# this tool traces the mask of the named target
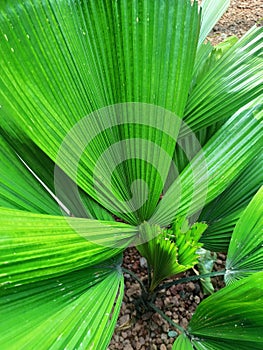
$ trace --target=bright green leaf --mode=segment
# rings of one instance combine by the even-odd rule
[[[0,208],[0,262],[1,268],[0,281],[0,285],[11,287],[16,284],[21,284],[42,279],[72,271],[99,263],[116,255],[130,244],[136,236],[137,229],[131,226],[121,223],[76,218],[60,217],[32,214],[24,212]]]
[[[152,146],[141,145],[132,143],[131,137],[153,138],[156,145],[158,139],[164,152],[171,157],[174,149],[178,130],[185,106],[191,79],[199,33],[200,19],[197,2],[186,1],[172,2],[155,1],[147,2],[140,0],[129,2],[123,0],[116,2],[108,1],[68,2],[31,0],[22,4],[2,4],[0,19],[2,40],[0,46],[0,52],[2,72],[0,80],[2,124],[6,130],[10,130],[9,122],[10,119],[22,128],[27,134],[53,161],[57,160],[57,154],[63,140],[77,123],[92,112],[100,108],[122,102],[137,102],[160,106],[174,113],[178,118],[168,128],[174,138],[170,143],[165,132],[133,125],[131,119],[125,120],[126,126],[108,124],[109,120],[95,118],[94,129],[99,132],[98,137],[85,153],[78,167],[78,177],[72,169],[72,159],[78,163],[74,141],[70,145],[71,152],[57,164],[86,192],[116,215],[133,224],[141,222],[151,216],[157,203],[169,169],[169,165],[158,149],[151,152]],[[94,166],[105,150],[110,152],[106,163],[101,167],[99,176],[94,176]],[[144,189],[135,181],[139,174],[142,181],[147,183],[151,198],[144,206],[141,200],[144,196]],[[164,179],[157,178],[155,167],[157,161],[157,169],[163,169]],[[114,150],[113,145],[126,139],[127,134],[130,139]],[[89,121],[86,132],[91,132],[93,122]],[[112,183],[103,181],[112,175]],[[131,161],[126,161],[125,155],[132,156]],[[107,124],[111,129],[103,133]],[[160,119],[151,114],[152,120]],[[115,172],[108,174],[114,166]],[[134,192],[128,187],[133,185]],[[78,134],[74,140],[80,140]],[[93,156],[90,160],[89,150]],[[145,158],[142,163],[142,153]],[[81,128],[81,135],[85,133]]]
[[[0,161],[1,165],[0,170],[0,206],[4,206],[10,208],[28,211],[38,213],[43,213],[57,215],[61,214],[61,210],[56,202],[36,179],[28,170],[19,157],[8,144],[4,138],[0,134]]]
[[[185,336],[187,335],[181,334],[176,340],[174,344],[173,345],[172,350],[194,350],[193,345],[192,347],[190,340]]]
[[[2,350],[29,349],[50,350],[73,349],[106,349],[114,330],[121,304],[124,289],[123,278],[119,270],[107,267],[93,267],[48,280],[37,282],[23,286],[18,286],[8,291],[7,295],[0,290],[0,331],[1,335],[0,346]]]
[[[203,207],[205,203],[209,203],[227,188],[229,184],[234,181],[249,164],[252,160],[260,151],[262,147],[263,126],[262,122],[263,114],[262,103],[261,99],[256,99],[253,103],[249,103],[231,117],[205,145],[183,171],[170,187],[163,197],[150,221],[152,223],[157,223],[162,226],[166,226],[172,222],[177,215],[189,216],[197,212]]]
[[[201,3],[202,11],[202,19],[200,32],[199,41],[199,45],[201,45],[215,25],[228,8],[230,4],[230,0],[216,0],[218,1],[210,0],[202,0],[202,5]]]
[[[224,53],[222,57],[213,64],[210,69],[206,69],[206,74],[203,75],[196,86],[191,91],[185,111],[184,119],[190,129],[196,132],[218,121],[223,121],[230,117],[242,107],[257,97],[261,97],[263,92],[263,77],[262,73],[263,55],[263,27],[258,28],[254,27],[245,34],[246,35]],[[181,137],[190,132],[186,129],[181,131]]]
[[[226,271],[225,280],[228,284],[237,279],[239,279],[249,275],[255,272],[263,270],[263,192],[263,185],[249,204],[237,223],[232,236],[229,247],[226,264]]]
[[[196,253],[197,249],[202,245],[198,242],[202,234],[206,227],[206,225],[202,223],[197,223],[189,227],[187,222],[183,218],[175,221],[171,229],[163,230],[156,225],[151,225],[146,222],[140,226],[140,237],[147,242],[137,246],[137,248],[142,256],[146,258],[150,268],[152,271],[152,276],[150,290],[153,291],[162,280],[189,269],[193,267],[197,262],[198,255]]]
[[[261,153],[252,160],[248,166],[226,190],[204,208],[199,219],[208,223],[208,228],[201,237],[201,241],[207,249],[215,251],[227,252],[231,236],[235,226],[241,214],[244,210],[263,182],[263,175],[262,171],[263,165],[263,154]]]
[[[259,272],[254,274],[220,290],[206,299],[198,306],[194,315],[189,324],[189,332],[192,338],[192,343],[199,349],[210,350],[232,349],[230,350],[241,349],[262,349],[263,341],[263,272]]]

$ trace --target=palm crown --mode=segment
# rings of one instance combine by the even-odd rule
[[[0,15],[1,29],[0,56],[1,64],[0,91],[1,135],[0,205],[1,239],[0,307],[3,320],[0,324],[2,349],[103,349],[107,347],[115,325],[123,296],[124,286],[121,270],[121,252],[130,245],[136,245],[141,253],[146,256],[153,271],[152,290],[165,278],[192,267],[197,261],[196,249],[201,245],[215,251],[228,251],[226,283],[241,279],[238,298],[253,290],[249,300],[262,299],[262,273],[255,273],[262,270],[262,190],[258,191],[262,180],[262,70],[262,27],[253,27],[241,40],[231,39],[215,48],[204,40],[220,16],[227,8],[229,1],[205,1],[201,12],[196,1],[101,1],[43,1],[29,0],[22,3],[2,4]],[[225,349],[236,342],[240,333],[228,334],[228,326],[219,331],[229,340],[215,348],[211,333],[214,322],[213,309],[219,312],[221,300],[225,300],[225,312],[232,310],[231,294],[236,288],[229,286],[206,306],[201,306],[188,331],[199,340],[192,340],[197,349]],[[258,350],[262,340],[255,340],[255,333],[262,321],[261,313],[255,312],[253,333],[243,333],[244,347],[254,340]],[[181,335],[174,346],[180,349],[192,346],[188,337]],[[240,252],[236,253],[233,239],[240,244]],[[200,344],[200,338],[206,338],[207,348]],[[210,315],[207,324],[203,317],[204,311]],[[229,324],[236,321],[236,313]],[[248,218],[252,225],[246,227]]]

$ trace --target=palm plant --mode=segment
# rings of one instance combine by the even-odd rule
[[[0,19],[1,51],[0,102],[1,123],[0,216],[1,245],[0,250],[0,311],[1,349],[106,349],[114,330],[123,297],[122,252],[130,245],[135,245],[149,262],[149,285],[146,293],[151,296],[164,279],[195,266],[198,256],[195,251],[201,246],[214,251],[228,251],[225,280],[230,285],[200,303],[188,330],[180,329],[182,333],[175,342],[174,349],[235,349],[262,349],[262,256],[262,174],[262,63],[263,29],[255,26],[240,40],[231,39],[215,48],[204,40],[230,1],[205,0],[200,10],[196,1],[98,0],[83,1],[65,0],[28,0],[1,3]],[[155,309],[150,297],[143,300]]]

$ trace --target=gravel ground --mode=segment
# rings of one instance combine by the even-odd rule
[[[240,37],[250,29],[253,25],[258,24],[262,25],[263,15],[263,0],[237,0],[239,1],[232,0],[230,6],[228,10],[220,20],[214,28],[209,37],[213,44],[217,44],[223,40],[227,37],[235,35],[235,36]]]
[[[139,284],[132,279],[129,274],[125,274],[125,294],[118,322],[111,342],[107,350],[170,350],[177,335],[174,330],[159,314],[151,312],[141,313],[137,311],[134,303],[140,294],[140,289]],[[257,23],[262,23],[263,15],[263,0],[243,0],[236,1],[232,0],[230,8],[218,23],[210,34],[209,39],[213,44],[217,44],[227,37],[234,35],[240,37],[250,28]],[[168,316],[183,327],[187,327],[189,321],[197,306],[204,297],[199,282],[190,282],[185,284],[172,287],[165,292],[161,291],[158,295],[155,304]],[[142,259],[135,248],[130,248],[125,252],[123,266],[137,274],[144,281],[147,277],[147,270]],[[215,268],[217,270],[224,269],[225,256],[219,253]],[[224,285],[222,277],[213,278],[213,283],[216,289],[222,288]],[[192,275],[196,273],[192,270],[187,272],[184,276]]]
[[[140,286],[128,274],[124,274],[125,280],[125,293],[120,314],[113,338],[108,349],[113,350],[121,349],[126,350],[158,350],[170,350],[177,334],[174,329],[158,314],[153,312],[140,313],[136,308],[135,304],[137,299],[140,294]],[[174,286],[165,291],[161,289],[154,304],[175,322],[186,328],[197,306],[204,297],[199,282],[190,282]],[[144,281],[147,277],[147,269],[144,261],[135,248],[128,248],[124,255],[124,259],[123,266],[135,273]],[[215,270],[219,270],[224,269],[225,256],[222,254],[218,254],[218,258],[215,265]],[[213,283],[216,290],[224,286],[223,277],[213,278]],[[183,277],[196,274],[192,269],[184,274],[177,275],[177,277]],[[168,279],[166,282],[173,281]]]

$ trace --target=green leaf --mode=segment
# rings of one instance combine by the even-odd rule
[[[215,251],[222,251],[227,252],[231,236],[235,226],[240,216],[252,198],[258,190],[263,181],[263,175],[262,171],[263,163],[263,154],[260,154],[252,160],[248,166],[226,190],[214,200],[205,207],[200,215],[200,220],[204,221],[208,223],[208,228],[201,237],[201,241],[207,249]]]
[[[189,269],[193,267],[197,262],[198,255],[196,253],[197,249],[201,246],[198,242],[202,233],[205,229],[206,225],[202,223],[197,223],[189,227],[187,222],[183,218],[175,221],[171,229],[162,230],[156,225],[152,226],[146,222],[140,225],[140,235],[146,243],[136,246],[141,255],[145,257],[152,272],[152,276],[150,290],[153,291],[162,280]]]
[[[31,282],[72,271],[99,263],[118,254],[132,242],[137,232],[137,229],[126,224],[114,222],[108,222],[78,218],[58,217],[46,215],[34,214],[2,208],[0,208],[0,264],[1,268],[0,281],[0,285],[11,287],[16,284],[22,284]]]
[[[207,75],[207,72],[213,69],[217,61],[238,41],[237,37],[232,36],[225,39],[225,40],[214,47],[212,45],[210,42],[203,43],[199,48],[197,52],[193,74],[191,87],[189,93],[191,96],[192,91],[198,84],[202,83],[202,79]]]
[[[256,155],[260,152],[262,145],[262,129],[263,107],[261,99],[257,99],[241,109],[230,118],[206,144],[169,188],[158,205],[154,214],[150,220],[151,223],[157,223],[162,226],[169,225],[176,216],[190,216],[202,209],[205,204],[210,202],[226,189],[230,183],[234,181],[249,164]]]
[[[130,2],[123,0],[117,2],[92,0],[87,2],[43,1],[30,0],[22,4],[2,4],[0,18],[1,27],[0,60],[2,71],[0,80],[2,124],[6,130],[10,129],[8,122],[10,119],[22,128],[33,141],[54,161],[58,160],[57,155],[63,140],[77,123],[91,113],[103,107],[123,102],[145,103],[163,107],[175,114],[174,123],[169,122],[169,130],[174,139],[169,141],[162,127],[160,131],[131,124],[134,120],[122,118],[115,126],[113,115],[106,120],[95,118],[94,128],[99,134],[97,138],[83,156],[78,168],[78,177],[72,169],[72,157],[75,163],[79,160],[74,151],[81,149],[72,142],[66,158],[57,163],[82,189],[112,212],[132,224],[136,224],[150,217],[158,200],[169,169],[169,165],[158,149],[152,150],[152,144],[148,142],[148,147],[143,140],[153,139],[171,159],[175,144],[178,130],[185,106],[191,79],[199,33],[200,21],[197,2],[186,1],[172,2],[138,0]],[[106,150],[110,153],[100,170],[100,175],[93,178],[95,166],[99,156],[103,155]],[[140,203],[145,191],[135,180],[138,178],[147,183],[152,198],[145,203]],[[84,133],[82,128],[80,132],[87,144],[93,121],[89,120]],[[128,134],[130,138],[142,138],[141,145],[137,142],[135,149],[132,140],[123,143]],[[156,173],[156,169],[162,169],[163,180]],[[159,119],[152,114],[149,121]],[[110,146],[119,142],[117,149]],[[131,160],[126,160],[125,155],[132,156]],[[116,169],[113,174],[109,173],[112,168]],[[78,141],[80,137],[79,133],[74,140]],[[135,191],[129,189],[132,183]],[[112,182],[104,181],[110,177]],[[92,160],[89,151],[93,154]]]
[[[254,274],[220,290],[206,299],[198,306],[194,315],[189,324],[189,332],[192,338],[192,342],[197,349],[213,349],[217,350],[224,349],[262,349],[263,339],[263,272],[259,272]]]
[[[199,248],[196,253],[199,255],[198,261],[198,265],[197,263],[199,273],[203,275],[212,272],[214,266],[214,262],[215,262],[217,258],[217,254],[208,250],[201,248]],[[211,294],[214,292],[214,287],[211,281],[211,277],[208,277],[200,279],[200,281],[202,285],[204,295]]]
[[[195,59],[195,63],[192,76],[192,82],[189,93],[191,93],[192,90],[200,76],[204,75],[206,73],[205,70],[206,66],[207,68],[207,63],[209,60],[210,55],[213,50],[213,47],[210,42],[208,42],[202,44],[197,51],[196,57]]]
[[[0,330],[1,334],[0,345],[1,349],[6,350],[24,349],[55,350],[66,349],[70,350],[79,349],[106,349],[114,330],[122,300],[124,287],[123,278],[119,270],[109,266],[107,267],[94,267],[67,274],[63,276],[22,286],[18,286],[8,291],[8,295],[0,289]]]
[[[238,220],[243,210],[239,210],[227,216],[226,216],[218,221],[213,222],[207,229],[203,234],[200,240],[204,245],[205,248],[216,252],[227,252],[233,231]]]
[[[28,211],[38,213],[43,213],[57,215],[61,214],[61,210],[56,202],[36,179],[27,169],[19,157],[8,144],[4,138],[0,134],[0,160],[1,164],[0,171],[0,206],[4,206],[10,208]]]
[[[56,168],[59,179],[56,184],[58,188],[54,187],[54,172],[55,166],[54,162],[29,139],[23,132],[14,125],[12,127],[12,136],[2,132],[1,143],[2,147],[0,156],[3,164],[7,164],[0,170],[1,182],[1,189],[2,196],[0,204],[6,207],[10,207],[16,209],[27,209],[29,200],[39,204],[38,212],[52,214],[70,213],[70,216],[94,218],[101,220],[112,220],[111,215],[87,195],[84,191],[77,187],[71,179],[60,169]],[[45,197],[55,208],[53,211],[45,209]],[[7,180],[12,186],[6,194]],[[51,196],[53,196],[55,202],[59,203],[60,207],[51,201]],[[35,188],[38,190],[32,195],[28,195]],[[27,182],[23,181],[22,177],[29,178]],[[23,198],[20,202],[20,193],[23,192]],[[10,172],[14,174],[10,180]],[[37,211],[33,207],[31,211]],[[20,190],[23,185],[23,191]],[[13,179],[17,179],[16,183]]]
[[[258,190],[263,182],[263,175],[262,171],[263,165],[263,154],[259,153],[249,164],[234,182],[230,183],[229,187],[219,196],[213,201],[206,206],[201,213],[200,218],[210,224],[234,213],[238,211],[242,212],[247,205]]]
[[[263,28],[258,28],[254,27],[249,31],[234,45],[224,53],[225,54],[212,65],[201,78],[198,83],[191,91],[185,111],[184,119],[188,127],[195,132],[215,123],[215,122],[225,120],[230,117],[242,107],[257,97],[262,96],[263,90],[263,81],[262,70],[263,58],[262,54],[263,44]],[[181,133],[181,137],[190,131],[185,128]]]
[[[263,192],[263,185],[249,204],[245,211],[242,214],[234,230],[231,241],[229,246],[226,264],[226,269],[225,282],[228,284],[235,280],[245,277],[255,272],[263,270]]]
[[[185,334],[180,334],[173,345],[172,350],[194,350],[193,346],[192,346],[190,341],[186,336]]]
[[[202,19],[200,32],[199,41],[199,45],[201,45],[215,25],[228,8],[230,4],[230,0],[217,0],[216,2],[213,0],[203,0],[201,5],[202,9]]]

